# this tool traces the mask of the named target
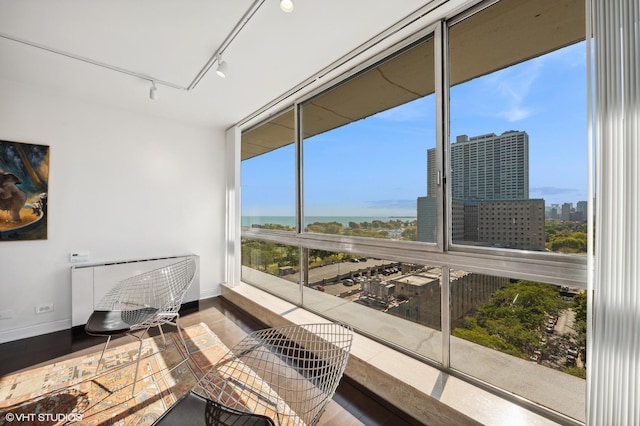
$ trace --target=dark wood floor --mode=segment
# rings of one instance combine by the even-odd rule
[[[10,373],[48,363],[54,360],[99,351],[104,343],[104,339],[87,336],[82,330],[67,330],[27,339],[0,344],[0,377]],[[344,377],[319,424],[324,425],[420,425],[420,423],[407,416],[399,410],[378,399],[361,386]],[[266,326],[222,298],[212,298],[200,301],[199,306],[182,312],[181,325],[187,326],[204,322],[230,348],[248,333]],[[132,342],[131,338],[123,337],[114,340],[110,347],[123,343]]]

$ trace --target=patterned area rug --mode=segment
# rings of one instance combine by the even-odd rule
[[[132,397],[132,386],[139,343],[131,339],[131,343],[107,350],[99,371],[95,373],[100,352],[67,360],[0,378],[0,425],[54,425],[69,424],[92,425],[149,425],[195,385],[197,378],[227,352],[227,348],[204,323],[186,328],[183,332],[191,357],[185,361],[184,347],[177,332],[165,333],[167,343],[166,348],[160,336],[144,340],[135,393]]]

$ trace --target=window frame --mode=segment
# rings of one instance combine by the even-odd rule
[[[449,95],[448,28],[497,2],[493,0],[472,7],[447,22],[440,20],[425,27],[400,41],[384,49],[338,77],[326,83],[282,108],[279,114],[293,106],[296,126],[295,136],[296,154],[296,233],[287,232],[255,228],[242,231],[242,235],[252,239],[260,239],[308,248],[359,253],[368,253],[395,260],[402,260],[443,266],[493,275],[507,275],[514,278],[532,280],[539,279],[551,284],[564,285],[586,289],[587,275],[587,257],[543,252],[486,247],[465,246],[451,243],[451,185],[439,185],[437,192],[437,219],[439,224],[436,243],[395,241],[380,239],[324,234],[305,233],[302,221],[304,217],[303,204],[304,195],[302,138],[304,121],[301,105],[352,78],[432,34],[434,42],[436,111],[436,162],[444,182],[449,177],[445,172],[450,166],[449,144],[444,142],[449,141]],[[262,122],[246,128],[253,129],[269,120],[274,114]]]
[[[450,170],[449,52],[448,47],[449,30],[451,26],[499,2],[499,0],[465,2],[449,16],[441,18],[393,44],[362,60],[358,64],[307,93],[294,98],[283,110],[294,108],[296,129],[295,134],[296,156],[296,232],[288,232],[255,228],[242,230],[241,237],[245,238],[294,246],[300,248],[300,277],[306,276],[303,271],[308,270],[308,249],[362,254],[390,260],[437,266],[442,268],[441,286],[442,290],[441,307],[450,305],[449,273],[453,270],[462,270],[472,273],[506,277],[523,280],[538,281],[559,286],[568,286],[587,290],[589,255],[579,256],[554,253],[452,244],[452,202],[451,185],[439,185],[437,192],[437,219],[438,223],[436,243],[422,243],[304,232],[304,195],[302,138],[304,119],[301,105],[363,72],[431,34],[434,41],[436,111],[436,162],[444,183],[449,177],[445,170]],[[441,358],[438,367],[480,387],[505,394],[509,391],[495,388],[479,379],[456,371],[450,367],[451,335],[450,311],[441,308],[441,322],[443,341]],[[297,305],[305,308],[304,295],[305,278],[297,282],[301,291]],[[543,409],[546,416],[568,421],[561,413],[550,413]],[[536,404],[514,398],[530,408]],[[427,360],[417,357],[431,365],[434,360]],[[250,127],[261,125],[267,119]],[[594,201],[588,199],[589,206]]]

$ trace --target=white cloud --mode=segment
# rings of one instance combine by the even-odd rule
[[[516,122],[527,118],[532,115],[531,109],[515,106],[511,108],[506,110],[504,110],[499,112],[498,115],[503,118],[510,122]]]
[[[526,62],[516,67],[512,67],[501,70],[493,74],[488,78],[487,83],[493,86],[493,91],[497,96],[496,101],[505,107],[499,110],[496,115],[505,119],[510,122],[516,122],[527,118],[534,114],[534,110],[526,106],[525,104],[533,86],[540,75],[544,62],[544,58],[537,58]]]

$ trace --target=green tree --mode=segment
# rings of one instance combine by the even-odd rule
[[[562,310],[567,308],[569,304],[560,298],[556,287],[552,285],[526,281],[509,282],[502,288],[495,292],[490,300],[478,308],[474,316],[465,318],[463,330],[458,328],[454,329],[454,335],[461,337],[465,336],[474,338],[477,343],[482,340],[490,343],[492,348],[514,355],[522,357],[540,348],[539,337],[549,314],[557,315]]]
[[[295,229],[296,228],[287,225],[275,224],[264,224],[263,227],[265,229],[279,230],[290,231],[294,231]]]
[[[587,293],[584,291],[574,296],[573,300],[575,315],[575,319],[574,330],[577,332],[576,341],[581,352],[583,362],[586,362],[587,318]]]
[[[586,379],[586,369],[581,368],[577,366],[566,366],[559,369],[562,371],[568,374],[584,379]]]
[[[403,240],[413,241],[417,241],[417,227],[410,226],[403,230],[401,235]]]
[[[565,222],[554,220],[549,220],[545,222],[546,242],[546,246],[550,251],[568,253],[586,253],[587,243],[587,223],[569,222]]]
[[[586,234],[582,235],[582,233],[575,233],[570,236],[564,237],[564,236],[555,238],[549,243],[549,247],[553,252],[572,253],[582,253],[586,252],[587,243],[586,240]]]
[[[284,249],[285,250],[284,257],[284,265],[280,266],[297,266],[299,263],[299,248],[292,246],[285,246]]]
[[[525,357],[519,349],[507,342],[501,337],[495,334],[489,334],[489,331],[485,328],[479,326],[474,317],[466,317],[464,328],[457,328],[453,330],[453,335],[489,348],[513,355],[519,357]]]
[[[384,228],[386,224],[383,221],[379,220],[373,220],[372,223],[372,227],[375,228]]]
[[[309,252],[309,257],[312,258],[321,259],[323,260],[327,258],[333,254],[333,253],[328,251],[316,249],[310,249]]]

